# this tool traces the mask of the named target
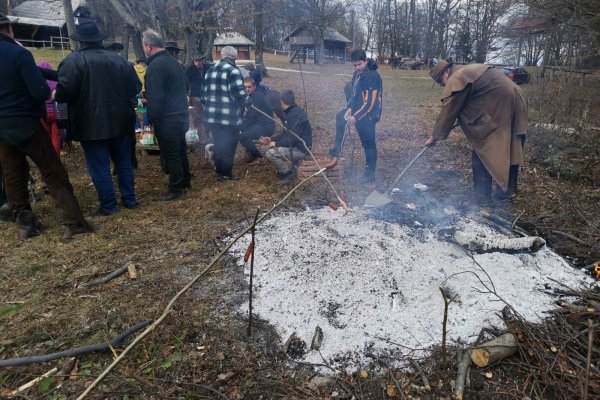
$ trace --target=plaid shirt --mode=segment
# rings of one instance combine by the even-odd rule
[[[225,125],[241,125],[242,121],[242,110],[244,102],[248,96],[243,85],[242,75],[239,69],[226,60],[222,60],[210,68],[205,77],[205,84],[203,90],[203,98],[205,102],[204,115],[204,122]]]

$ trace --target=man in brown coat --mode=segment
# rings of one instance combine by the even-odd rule
[[[438,116],[432,133],[425,142],[428,147],[440,139],[446,139],[455,125],[456,120],[473,146],[472,161],[474,188],[474,201],[477,205],[491,202],[492,180],[497,184],[496,199],[509,199],[516,191],[519,166],[523,163],[523,147],[527,130],[527,102],[524,94],[518,86],[497,70],[490,66],[481,64],[472,64],[455,67],[451,61],[441,60],[430,70],[430,76],[444,88],[442,96],[442,109]]]

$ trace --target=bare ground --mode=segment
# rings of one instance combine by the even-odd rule
[[[141,155],[136,184],[141,207],[93,220],[102,226],[98,234],[80,236],[68,242],[60,239],[62,231],[48,196],[43,196],[33,209],[49,227],[42,236],[19,242],[15,225],[0,225],[0,355],[2,359],[54,352],[107,340],[143,320],[156,320],[173,296],[219,253],[229,236],[250,224],[258,207],[267,211],[291,189],[277,186],[273,169],[267,165],[245,166],[241,153],[234,172],[242,179],[219,184],[199,152],[189,154],[195,176],[192,189],[182,201],[163,203],[155,201],[166,188],[166,178],[160,174],[157,155]],[[372,399],[399,398],[411,395],[423,398],[450,398],[456,366],[441,366],[436,348],[431,359],[421,360],[433,388],[432,393],[420,393],[421,379],[411,371],[389,371],[380,362],[355,375],[336,374],[326,379],[314,378],[312,367],[295,362],[281,353],[281,340],[266,321],[256,321],[252,337],[247,337],[247,318],[235,311],[247,295],[247,285],[234,261],[225,256],[180,299],[162,324],[146,337],[88,397],[102,399],[161,398],[301,399],[356,398]],[[566,178],[556,164],[548,161],[547,132],[537,130],[532,135],[518,195],[512,202],[494,204],[488,211],[547,239],[550,246],[581,268],[600,258],[597,203],[600,196],[597,152],[577,164],[583,172]],[[385,104],[384,115],[377,128],[380,151],[377,186],[357,186],[356,177],[364,160],[359,151],[353,155],[348,150],[345,180],[337,183],[352,207],[360,207],[371,189],[388,184],[417,152],[435,118],[439,88],[432,89],[425,72],[383,69]],[[334,113],[343,106],[342,89],[351,67],[337,65],[320,67],[302,66],[320,74],[301,74],[273,70],[265,82],[278,89],[293,88],[301,105],[306,104],[315,134],[315,152],[325,154],[332,140]],[[425,154],[402,182],[422,182],[441,202],[458,206],[471,197],[470,148],[458,130],[451,138]],[[107,351],[80,356],[72,369],[61,371],[21,392],[23,398],[76,398],[115,357]],[[472,384],[465,394],[470,399],[521,399],[532,390],[525,369],[516,361],[493,368],[493,379],[486,379],[480,371],[472,373]],[[53,368],[66,366],[66,358],[46,363],[0,369],[0,398]],[[95,192],[86,173],[80,148],[76,145],[65,161],[82,208],[87,215],[96,208]],[[284,206],[291,209],[330,202],[309,185],[296,192]],[[125,274],[105,284],[78,290],[78,285],[105,275],[128,263],[135,265],[139,277],[133,281]],[[274,57],[267,64],[298,69]],[[535,96],[536,83],[525,88]]]

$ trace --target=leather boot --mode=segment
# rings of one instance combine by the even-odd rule
[[[23,210],[18,213],[16,221],[20,228],[19,233],[19,238],[24,239],[29,238],[40,234],[45,227],[39,222],[31,210]]]

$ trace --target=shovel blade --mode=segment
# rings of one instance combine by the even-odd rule
[[[371,207],[375,208],[382,207],[386,205],[392,201],[392,198],[385,193],[382,193],[376,190],[372,191],[366,198],[364,206],[367,207]]]

